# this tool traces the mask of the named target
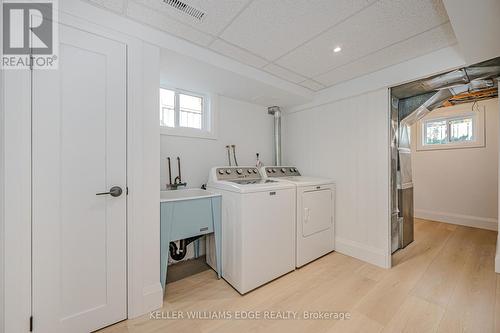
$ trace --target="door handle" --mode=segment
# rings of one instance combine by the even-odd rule
[[[110,188],[109,192],[106,192],[96,193],[96,195],[110,195],[114,197],[119,197],[122,193],[123,192],[121,187],[117,186],[114,186]]]

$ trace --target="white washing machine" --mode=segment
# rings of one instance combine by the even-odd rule
[[[288,166],[270,166],[266,167],[262,167],[260,171],[264,178],[276,180],[289,183],[294,185],[296,189],[296,258],[295,263],[296,267],[300,267],[334,250],[335,182],[330,179],[302,176],[297,168]]]
[[[295,188],[293,184],[263,178],[256,167],[216,167],[211,170],[206,188],[211,191],[222,194],[222,277],[228,282],[239,292],[243,294],[295,269]],[[213,249],[212,242],[208,240],[207,257],[210,265]]]

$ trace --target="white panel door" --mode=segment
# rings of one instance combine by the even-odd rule
[[[302,194],[303,214],[302,224],[303,232],[303,237],[306,237],[318,232],[331,228],[332,224],[332,190],[318,190],[316,191],[305,192]]]
[[[126,318],[126,91],[126,46],[115,41],[66,26],[60,25],[60,65],[58,70],[34,70],[33,75],[32,103],[33,107],[33,179],[32,217],[33,257],[33,313],[34,333],[68,333],[89,332]],[[95,193],[108,191],[113,186],[120,186],[124,191],[120,196],[100,195]]]

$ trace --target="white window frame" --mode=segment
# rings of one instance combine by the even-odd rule
[[[417,122],[417,141],[417,151],[441,150],[469,148],[476,148],[485,147],[485,110],[484,106],[480,106],[472,111],[471,104],[463,104],[455,106],[440,108],[430,113],[422,119]],[[426,123],[431,122],[443,120],[447,122],[447,127],[449,121],[457,119],[469,118],[472,117],[473,127],[473,139],[469,141],[450,142],[443,144],[425,144],[426,132]],[[449,127],[447,132],[448,138],[450,134]]]
[[[175,127],[164,126],[160,125],[160,134],[163,135],[210,139],[217,139],[216,132],[217,122],[216,111],[217,95],[213,94],[195,92],[183,89],[169,87],[169,86],[160,85],[159,89],[163,89],[170,90],[175,92],[175,101],[174,106],[175,118]],[[202,119],[201,121],[202,127],[201,129],[179,126],[179,120],[180,110],[179,101],[179,93],[202,98]],[[161,105],[158,108],[159,111]]]

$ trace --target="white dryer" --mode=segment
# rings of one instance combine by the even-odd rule
[[[293,184],[263,178],[256,167],[216,167],[211,170],[206,188],[213,192],[222,194],[222,277],[228,282],[239,292],[243,294],[295,269],[295,189]],[[207,255],[209,259],[213,250],[209,245]],[[213,244],[209,240],[206,244]]]
[[[262,167],[260,171],[264,178],[276,180],[293,184],[296,188],[296,258],[295,263],[296,267],[300,267],[334,250],[334,227],[335,205],[335,183],[331,179],[302,176],[297,168],[288,166],[269,166],[267,167]]]

